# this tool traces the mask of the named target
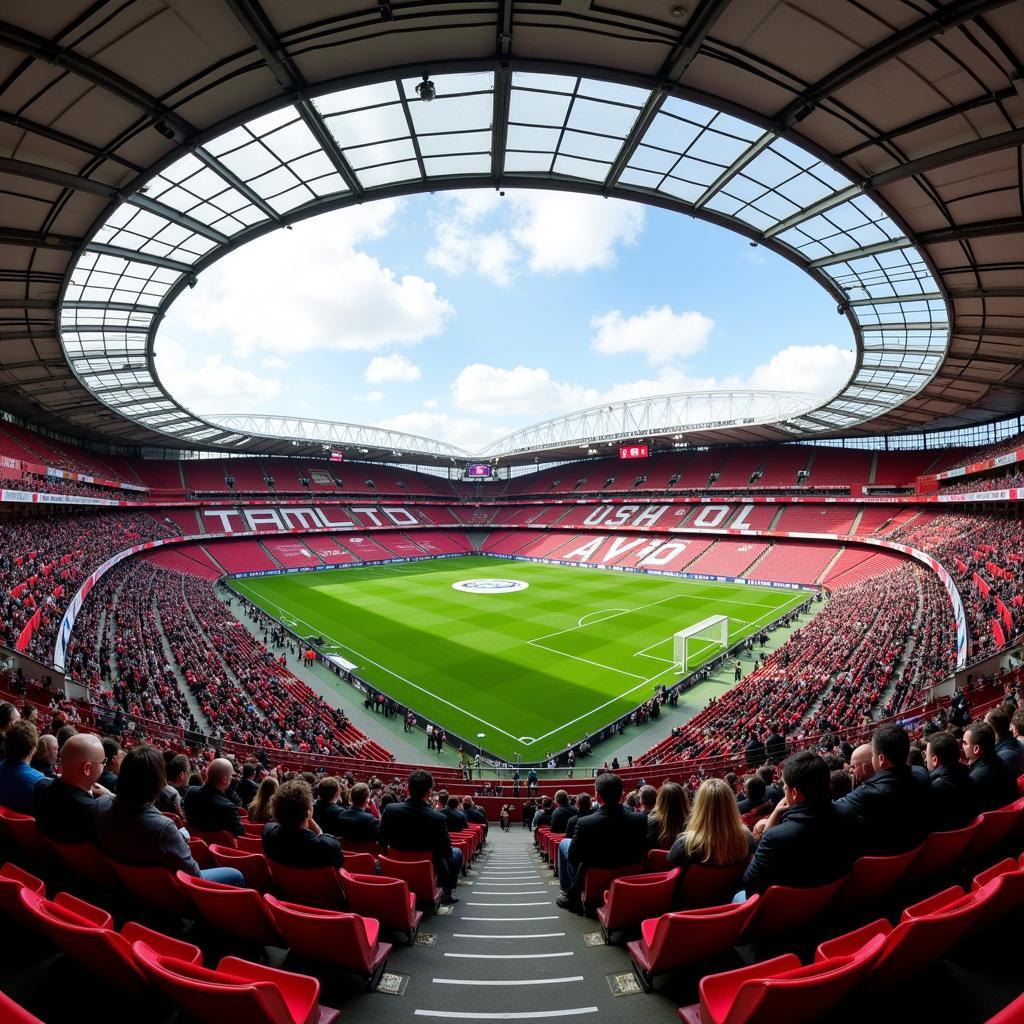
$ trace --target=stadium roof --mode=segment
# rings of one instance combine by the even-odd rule
[[[247,0],[66,2],[8,5],[0,31],[0,188],[0,407],[46,429],[111,442],[274,452],[322,450],[323,442],[298,434],[269,434],[234,417],[217,424],[194,416],[167,393],[155,375],[153,344],[165,308],[213,261],[255,237],[304,217],[383,196],[475,186],[569,189],[651,203],[727,226],[801,266],[831,294],[853,330],[858,360],[848,385],[817,409],[780,404],[778,416],[707,417],[691,432],[666,403],[660,425],[694,440],[753,441],[957,427],[1019,413],[1024,407],[1024,1],[962,0],[929,10],[892,0],[767,3],[763,0],[702,0],[688,3],[569,0],[456,3]],[[503,454],[567,451],[567,441],[597,437],[589,410],[504,438]],[[405,448],[439,460],[460,454],[439,442],[409,438]],[[396,438],[364,434],[367,456],[398,457]],[[628,426],[636,408],[626,403],[600,416]],[[430,103],[416,92],[426,75],[437,93]]]

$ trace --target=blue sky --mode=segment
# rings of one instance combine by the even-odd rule
[[[517,427],[607,400],[725,386],[832,393],[847,380],[853,361],[853,337],[831,299],[797,267],[727,230],[677,214],[618,201],[553,192],[480,191],[385,200],[315,218],[250,243],[210,268],[172,305],[156,342],[157,369],[173,394],[198,413],[265,412],[378,424],[452,441],[471,451]]]

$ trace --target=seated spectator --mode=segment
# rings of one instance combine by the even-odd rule
[[[835,769],[830,772],[830,798],[834,801],[838,800],[847,795],[853,790],[853,780],[849,772],[843,769]]]
[[[569,794],[563,789],[559,789],[554,796],[554,807],[551,814],[549,826],[551,834],[564,835],[568,821],[575,814],[569,804]]]
[[[38,831],[56,842],[71,844],[96,841],[95,820],[96,797],[110,794],[97,783],[104,765],[104,752],[99,737],[91,734],[80,734],[68,739],[61,754],[61,774],[51,781],[39,783],[33,793],[33,811]]]
[[[0,805],[24,814],[31,814],[34,788],[46,776],[29,765],[38,745],[38,733],[35,725],[23,718],[12,723],[4,734],[4,745],[5,759],[0,764]]]
[[[925,761],[930,773],[933,797],[933,828],[938,831],[947,831],[963,828],[973,820],[977,813],[977,795],[967,770],[960,760],[960,748],[955,738],[948,732],[940,731],[929,734],[926,742]]]
[[[985,717],[985,721],[991,726],[995,734],[995,752],[1006,765],[1011,776],[1015,781],[1024,771],[1024,747],[1018,741],[1011,731],[1011,717],[1004,706],[998,706],[989,710]]]
[[[767,758],[767,749],[766,745],[760,738],[755,730],[751,730],[748,735],[748,739],[745,747],[744,754],[747,767],[751,770],[755,770],[763,764],[764,764]]]
[[[462,865],[462,851],[452,848],[445,817],[430,806],[429,801],[433,786],[433,778],[429,772],[417,769],[409,775],[407,782],[408,797],[405,801],[391,803],[382,811],[380,827],[380,842],[385,848],[430,851],[439,884],[443,893],[443,903],[456,903],[457,899],[452,893],[457,883]]]
[[[670,867],[685,867],[692,863],[714,866],[726,866],[748,861],[754,847],[754,840],[750,831],[742,823],[735,798],[729,786],[721,779],[712,778],[704,781],[698,789],[685,829],[674,841],[666,858]]]
[[[870,779],[875,773],[871,743],[862,743],[852,751],[849,761],[849,771],[852,781],[852,787],[855,788]]]
[[[225,794],[233,779],[233,765],[225,757],[212,760],[207,770],[207,777],[204,785],[190,789],[185,798],[184,805],[189,827],[195,832],[206,833],[226,831],[236,836],[244,835],[244,827],[240,819],[234,802]]]
[[[47,733],[40,736],[36,750],[30,763],[31,767],[38,771],[46,777],[51,779],[55,777],[59,751],[56,737],[52,734]]]
[[[771,809],[765,796],[767,788],[759,775],[754,774],[743,778],[743,796],[738,802],[738,810],[742,816],[758,812],[762,815],[767,815]]]
[[[188,758],[182,754],[176,754],[166,760],[166,770],[169,785],[174,788],[183,807],[184,798],[187,794],[189,786],[190,766]]]
[[[646,838],[648,848],[668,850],[685,827],[690,808],[688,795],[683,787],[673,782],[665,782],[656,792],[655,808],[647,815]]]
[[[118,773],[124,754],[118,740],[112,737],[102,737],[106,762],[104,770],[99,780],[100,784],[111,793],[116,792]]]
[[[268,775],[260,783],[254,800],[248,805],[247,814],[249,821],[255,824],[265,824],[272,820],[271,809],[271,801],[279,785],[278,780],[273,775]]]
[[[541,798],[539,809],[532,822],[532,828],[534,831],[534,841],[536,846],[538,839],[536,832],[541,828],[550,825],[553,809],[553,801],[551,797],[545,796]]]
[[[0,704],[0,736],[5,735],[10,726],[19,720],[21,716],[15,705],[9,702],[5,701]]]
[[[768,764],[760,766],[756,773],[765,783],[766,787],[765,796],[765,800],[773,807],[779,803],[783,798],[783,792],[781,787],[775,780],[776,770],[773,764]]]
[[[294,779],[281,785],[271,799],[272,821],[264,826],[262,837],[264,853],[272,861],[287,866],[301,868],[313,868],[327,866],[341,868],[344,857],[338,838],[324,833],[313,817],[312,789],[304,779]]]
[[[316,789],[316,799],[313,805],[313,819],[323,832],[334,837],[340,836],[338,821],[341,816],[343,809],[340,802],[341,796],[341,784],[337,778],[327,776],[318,783]]]
[[[1011,776],[1006,764],[995,752],[995,732],[985,721],[971,723],[964,731],[963,747],[969,766],[970,780],[975,789],[976,803],[979,813],[999,808],[1016,799],[1017,793],[1016,779]]]
[[[166,769],[163,757],[153,746],[141,744],[128,752],[123,758],[118,776],[118,793],[102,796],[96,802],[95,823],[97,845],[109,856],[120,863],[134,866],[163,867],[172,872],[181,870],[192,876],[237,886],[244,885],[243,875],[234,868],[213,868],[200,870],[191,854],[186,838],[170,819],[161,814],[155,807],[155,801],[166,784]]]
[[[439,802],[438,809],[445,817],[449,833],[456,833],[468,829],[468,819],[462,810],[462,802],[458,797],[450,796],[443,789],[439,795]]]
[[[853,832],[829,798],[829,772],[824,759],[808,750],[789,756],[783,767],[784,797],[762,828],[760,822],[754,833],[761,832],[752,860],[742,877],[745,894],[764,892],[771,885],[813,887],[837,880],[848,872],[854,860]]]
[[[567,822],[566,837],[559,843],[566,843],[566,850],[568,847],[567,840],[571,839],[575,831],[576,825],[579,819],[589,814],[594,809],[592,799],[589,793],[582,793],[577,796],[574,816]]]
[[[255,799],[258,788],[256,777],[257,766],[252,763],[245,763],[242,768],[241,778],[235,788],[235,793],[241,805],[247,807]]]
[[[485,842],[488,829],[488,821],[487,817],[480,808],[476,805],[471,797],[467,795],[463,798],[462,805],[462,810],[469,823],[478,824],[484,827]]]
[[[597,811],[577,820],[575,831],[567,852],[568,875],[559,877],[563,888],[556,902],[563,908],[580,909],[585,872],[590,867],[613,868],[637,863],[643,860],[646,852],[646,818],[642,815],[628,811],[621,803],[623,786],[621,778],[613,773],[602,773],[595,781],[595,793],[601,806]]]
[[[647,818],[653,812],[657,801],[657,790],[653,786],[646,784],[642,784],[637,792],[637,803],[636,810]]]
[[[873,856],[897,854],[916,846],[931,829],[931,797],[929,780],[922,782],[916,778],[907,762],[910,745],[909,736],[903,728],[894,724],[878,726],[872,737],[871,747],[873,774],[835,804],[836,810],[849,822],[856,825],[859,838],[859,853]]]
[[[350,805],[343,808],[338,820],[339,838],[344,842],[372,842],[379,840],[380,820],[367,809],[370,797],[370,789],[366,783],[357,783],[349,790]]]

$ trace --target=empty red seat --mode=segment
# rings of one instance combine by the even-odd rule
[[[670,910],[680,872],[678,868],[669,871],[619,877],[612,881],[610,888],[604,895],[603,905],[597,908],[597,915],[605,942],[610,943],[613,932],[638,928],[643,920],[666,913]]]
[[[343,868],[342,874],[349,908],[354,913],[379,920],[382,928],[405,934],[409,946],[413,945],[423,914],[416,907],[416,898],[404,880],[376,874],[354,874]]]
[[[582,901],[585,909],[595,909],[603,905],[606,892],[614,880],[618,878],[632,875],[640,875],[643,871],[643,861],[614,868],[591,867],[585,868],[582,892]]]
[[[350,853],[366,853],[371,854],[375,858],[379,855],[381,851],[379,843],[375,841],[360,841],[342,840],[341,844],[347,862]]]
[[[963,828],[949,831],[934,832],[927,836],[919,849],[918,854],[907,870],[902,880],[903,885],[912,888],[920,886],[935,879],[944,878],[950,874],[981,824],[979,817]]]
[[[142,969],[167,996],[200,1024],[223,1024],[243,1021],[247,1024],[333,1024],[340,1015],[338,1011],[319,1005],[320,984],[315,978],[283,971],[231,957],[224,957],[215,971],[161,954],[143,942],[135,942],[131,950]]]
[[[874,936],[849,954],[802,966],[798,957],[791,953],[736,970],[705,976],[700,982],[700,1003],[679,1010],[679,1017],[687,1024],[773,1024],[782,1020],[788,1024],[825,1019],[829,1013],[867,972],[878,957],[885,940],[880,936]]]
[[[237,837],[231,832],[227,830],[217,830],[213,831],[191,831],[192,838],[200,839],[209,846],[215,844],[223,846],[232,847],[236,845]]]
[[[669,851],[664,849],[652,849],[647,852],[644,862],[644,868],[645,872],[655,872],[666,871],[670,869],[667,859]]]
[[[432,859],[408,861],[382,855],[379,859],[382,876],[403,879],[416,899],[418,905],[430,906],[436,914],[442,895],[442,889],[436,885]]]
[[[38,924],[33,916],[29,914],[20,896],[21,890],[25,888],[41,896],[45,896],[45,886],[43,881],[13,863],[8,863],[0,867],[0,908],[5,918],[15,924],[21,925],[30,930],[39,931]]]
[[[178,885],[174,875],[169,869],[161,867],[145,867],[128,865],[112,860],[110,862],[122,885],[141,905],[174,917],[191,918],[193,910],[192,905]]]
[[[865,984],[873,990],[889,988],[931,963],[940,959],[959,941],[981,912],[990,893],[983,890],[967,897],[958,885],[906,909],[895,928],[886,920],[880,919],[851,932],[821,944],[816,951],[816,961],[848,955],[878,935],[886,937],[883,949],[865,979]]]
[[[278,900],[269,894],[264,897],[278,930],[293,954],[318,962],[331,964],[365,978],[367,990],[372,990],[383,972],[392,949],[392,944],[378,940],[380,926],[377,920],[352,913],[298,905]]]
[[[795,932],[807,926],[824,912],[846,881],[842,878],[826,885],[807,888],[787,886],[770,886],[762,895],[757,908],[748,923],[742,939],[746,943],[757,942],[790,932]]]
[[[641,922],[641,939],[627,943],[627,950],[632,960],[634,971],[646,991],[651,992],[655,976],[712,960],[736,945],[761,896],[753,895],[743,903],[675,912]]]
[[[200,869],[212,868],[216,866],[216,861],[211,852],[209,847],[206,842],[202,839],[192,836],[188,841],[189,850]]]
[[[234,846],[238,849],[246,852],[263,854],[264,850],[261,837],[245,835],[235,838]]]
[[[260,893],[254,889],[237,887],[191,876],[180,870],[175,877],[198,913],[209,925],[217,930],[242,940],[260,945],[283,946],[282,939]]]
[[[132,942],[144,941],[159,953],[192,963],[201,963],[201,951],[194,945],[170,938],[133,922],[127,922],[119,933],[113,929],[109,913],[61,892],[53,902],[25,888],[20,896],[26,909],[34,918],[39,928],[67,955],[93,976],[121,989],[134,992],[146,991],[150,981],[139,967],[131,952]]]
[[[60,861],[73,873],[102,889],[107,889],[117,886],[118,878],[107,857],[93,844],[88,842],[72,844],[59,843],[49,840],[50,844]]]
[[[980,825],[963,852],[962,859],[969,864],[983,863],[993,850],[1003,843],[1015,828],[1021,818],[1021,811],[1017,804],[1011,804],[1005,807],[989,811],[980,815]]]
[[[339,869],[329,866],[310,868],[299,868],[283,865],[267,858],[267,864],[276,888],[286,899],[302,905],[336,909],[345,909],[346,900]]]
[[[33,865],[54,865],[58,863],[56,855],[47,838],[37,831],[34,817],[17,812],[0,805],[0,826],[21,850]]]
[[[685,871],[679,884],[675,904],[682,909],[713,907],[729,902],[742,887],[742,879],[750,858],[735,864],[722,866],[715,866],[700,864],[691,864]]]
[[[895,888],[917,856],[921,847],[919,846],[900,854],[885,856],[863,856],[858,858],[833,902],[831,909],[840,914],[874,905]]]
[[[354,873],[369,874],[375,872],[376,866],[376,856],[368,852],[354,852],[350,853],[346,852],[344,858],[343,866],[347,870]]]
[[[974,930],[986,928],[1024,906],[1024,865],[1012,858],[1007,858],[974,877],[972,883],[971,892],[978,892],[991,883],[995,883],[992,888],[991,898],[986,900],[984,905],[972,927]]]
[[[1,991],[0,992],[0,1019],[9,1024],[45,1024],[41,1020],[30,1013]]]
[[[232,867],[240,871],[244,878],[247,886],[260,892],[273,891],[274,885],[267,860],[263,853],[251,853],[215,844],[210,847],[210,852],[217,866],[224,867]]]

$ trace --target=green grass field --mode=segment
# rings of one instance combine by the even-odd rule
[[[386,566],[233,580],[230,585],[301,635],[323,635],[327,650],[356,663],[359,676],[454,733],[480,746],[505,759],[539,760],[613,721],[679,677],[673,662],[673,633],[717,613],[730,617],[730,641],[749,635],[805,599],[806,593],[469,556]],[[528,584],[528,588],[508,593],[461,592],[452,584],[484,578],[510,579]],[[709,643],[707,658],[717,649]]]

